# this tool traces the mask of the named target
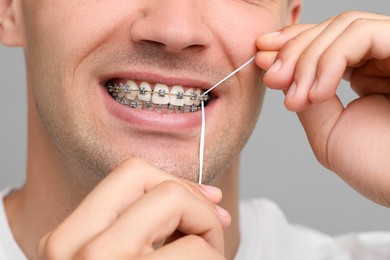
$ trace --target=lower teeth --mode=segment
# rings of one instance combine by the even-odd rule
[[[165,112],[175,112],[179,113],[188,112],[196,112],[201,109],[201,106],[191,105],[176,106],[169,104],[165,105],[161,104],[154,104],[150,101],[133,100],[129,100],[125,98],[122,98],[118,96],[114,98],[117,102],[128,107],[135,109],[143,109],[152,111]]]

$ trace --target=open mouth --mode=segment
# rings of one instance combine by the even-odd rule
[[[201,101],[204,101],[205,107],[209,101],[214,98],[212,94],[204,94],[205,89],[186,87],[179,85],[168,86],[168,85],[160,83],[153,83],[144,81],[140,81],[117,79],[112,79],[107,82],[104,85],[111,97],[119,103],[133,109],[143,109],[151,111],[173,113],[171,112],[181,113],[196,112],[201,109]]]

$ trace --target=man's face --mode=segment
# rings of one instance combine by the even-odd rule
[[[141,157],[161,168],[180,176],[193,180],[197,180],[201,112],[191,112],[191,92],[203,92],[255,54],[255,38],[263,33],[277,29],[284,23],[287,7],[285,0],[140,0],[82,0],[25,0],[22,4],[26,41],[25,49],[30,87],[41,119],[50,136],[65,158],[82,166],[85,170],[103,176],[124,159],[131,157]],[[211,93],[210,98],[205,108],[206,118],[205,181],[210,181],[219,173],[226,171],[239,154],[254,126],[260,110],[264,89],[261,85],[261,71],[252,64]],[[124,93],[108,92],[108,84],[122,86]],[[170,94],[158,93],[161,88]],[[136,104],[144,108],[131,108]],[[154,92],[150,98],[150,91]]]

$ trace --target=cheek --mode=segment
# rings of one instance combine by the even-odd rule
[[[265,87],[262,82],[264,71],[261,70],[253,64],[248,68],[241,74],[239,86],[240,90],[236,102],[236,107],[240,108],[237,109],[235,117],[237,122],[236,121],[237,135],[242,141],[246,142],[253,130],[255,126],[258,119],[263,102],[265,91]]]
[[[119,1],[110,1],[106,0],[98,1],[86,0],[82,1],[70,0],[66,1],[60,0],[26,0],[23,4],[22,10],[25,18],[24,22],[27,34],[25,55],[29,81],[33,91],[34,96],[38,102],[52,103],[53,110],[58,111],[64,110],[68,105],[67,101],[72,102],[75,93],[79,93],[82,89],[76,89],[75,74],[82,60],[101,44],[104,39],[112,39],[108,34],[113,33],[113,29],[119,21],[113,13],[120,10],[114,10],[113,3]],[[116,9],[120,4],[118,2]]]
[[[125,23],[131,23],[131,17],[135,17],[137,12],[137,7],[134,1],[116,0],[118,1],[106,0],[97,1],[93,0],[70,0],[66,1],[62,0],[32,0],[26,2],[24,10],[26,19],[25,24],[28,35],[28,50],[37,52],[34,58],[38,58],[44,53],[45,59],[52,59],[67,65],[68,68],[73,68],[77,66],[79,62],[100,45],[107,41],[114,39],[119,35],[127,34],[124,32],[120,32],[120,28],[127,28],[129,27],[119,25]]]
[[[250,83],[245,86],[245,90],[242,91],[241,103],[242,105],[243,122],[247,127],[246,131],[250,134],[255,126],[263,104],[263,100],[265,93],[265,87],[262,82],[262,78],[265,72],[261,71],[250,77]],[[258,69],[255,70],[258,71]]]
[[[231,4],[221,4],[220,9],[217,26],[216,30],[217,30],[221,41],[232,57],[233,60],[238,60],[242,62],[256,52],[255,42],[256,38],[263,34],[279,29],[283,21],[280,6],[271,3],[260,6],[256,6],[242,3],[241,1],[232,1]]]

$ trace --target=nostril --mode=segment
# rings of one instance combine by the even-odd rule
[[[200,5],[195,1],[164,1],[164,7],[147,4],[150,1],[143,1],[145,4],[142,9],[142,15],[137,17],[129,23],[130,27],[131,40],[135,43],[143,44],[147,43],[154,46],[158,46],[160,50],[164,50],[168,53],[178,53],[184,50],[193,50],[197,51],[208,47],[212,42],[213,34],[208,22],[204,21],[204,10],[201,10]]]
[[[143,43],[147,45],[151,45],[149,46],[154,47],[163,48],[167,46],[163,43],[157,41],[149,40],[142,40]]]
[[[205,49],[205,46],[200,44],[192,44],[194,45],[190,45],[186,48],[189,49],[201,51]]]
[[[164,52],[169,53],[178,53],[185,50],[190,50],[200,52],[204,49],[204,46],[200,44],[191,44],[193,45],[188,44],[188,45],[185,44],[181,45],[178,41],[176,45],[175,43],[167,44],[163,43],[156,40],[147,40],[145,39],[138,42],[137,45],[139,45],[141,51],[143,49],[148,51],[149,52],[153,50],[156,52],[166,51]]]

